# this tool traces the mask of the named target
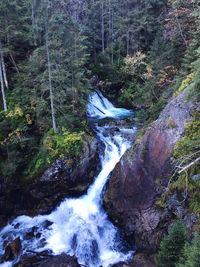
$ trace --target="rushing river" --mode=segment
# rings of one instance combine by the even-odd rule
[[[86,194],[78,198],[66,198],[51,214],[33,217],[23,216],[19,216],[0,231],[0,254],[3,254],[3,243],[7,236],[12,236],[12,238],[21,237],[23,254],[29,251],[40,252],[46,250],[51,250],[54,255],[58,255],[64,252],[70,255],[75,255],[79,263],[89,267],[98,267],[100,266],[107,267],[118,262],[127,260],[132,256],[132,252],[127,250],[122,241],[118,230],[109,220],[102,206],[102,196],[104,187],[113,169],[130,145],[122,133],[125,132],[134,133],[135,129],[118,129],[117,133],[109,133],[110,125],[99,126],[98,122],[105,118],[119,119],[132,116],[132,112],[126,109],[116,108],[99,92],[95,92],[90,96],[87,108],[88,116],[92,121],[98,138],[104,145],[104,149],[100,156],[101,164],[101,168],[100,172],[88,190]],[[34,238],[27,240],[26,235],[35,227],[37,233]],[[20,259],[19,258],[11,262],[0,263],[0,267],[11,266]],[[47,227],[47,221],[51,223]]]

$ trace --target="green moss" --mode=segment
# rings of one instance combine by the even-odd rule
[[[185,203],[187,207],[193,212],[200,215],[200,179],[194,179],[195,175],[200,175],[200,163],[196,163],[187,169],[187,173],[183,172],[180,174],[176,174],[170,184],[169,191],[164,194],[156,201],[156,205],[160,208],[164,208],[168,198],[171,194],[177,193],[180,197],[180,200],[184,198],[183,194],[187,187],[187,198]],[[196,111],[193,115],[193,120],[186,124],[183,137],[178,141],[173,151],[173,155],[177,162],[177,164],[181,164],[182,167],[187,165],[198,157],[200,149],[200,113]],[[169,118],[168,127],[175,127],[172,122]]]
[[[166,207],[166,195],[164,194],[159,198],[157,199],[155,203],[156,207],[162,209]]]
[[[200,215],[200,188],[199,187],[198,191],[192,193],[194,194],[191,194],[189,201],[189,209],[193,212],[199,215]]]
[[[177,96],[187,88],[192,82],[194,78],[194,73],[189,73],[191,74],[187,75],[187,77],[183,80],[181,84],[178,88],[174,94],[174,96]]]
[[[200,114],[198,113],[197,113],[194,120],[186,124],[186,125],[183,138],[182,137],[176,145],[173,154],[175,158],[180,158],[185,156],[198,150],[200,150]]]
[[[75,158],[76,158],[80,156],[83,148],[83,132],[76,133],[76,132],[71,133],[67,129],[63,128],[61,133],[55,133],[52,128],[48,132],[44,137],[39,151],[30,164],[28,168],[25,172],[25,175],[29,178],[36,175],[36,174],[41,172],[51,164],[52,164],[55,159],[60,158],[69,157],[72,162],[74,157]]]
[[[19,177],[21,177],[24,170],[30,159],[34,156],[35,152],[38,147],[40,140],[41,136],[38,130],[36,135],[36,129],[34,121],[34,117],[31,112],[31,110],[26,109],[27,113],[18,105],[13,105],[11,109],[10,105],[7,112],[0,112],[0,128],[3,129],[0,133],[0,176],[4,177],[7,179],[16,179]]]

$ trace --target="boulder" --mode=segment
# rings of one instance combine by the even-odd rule
[[[20,254],[22,246],[21,245],[21,241],[19,237],[17,238],[12,241],[6,246],[5,251],[3,257],[2,256],[3,261],[11,261],[17,256]]]
[[[99,162],[97,142],[92,136],[86,136],[84,142],[84,148],[80,158],[69,158],[59,159],[54,162],[41,176],[37,177],[31,182],[25,185],[22,183],[17,183],[11,182],[7,184],[0,178],[0,227],[6,224],[8,219],[24,214],[25,215],[36,216],[34,215],[49,213],[66,197],[80,196],[82,194],[87,190],[93,179],[97,170],[97,166]]]
[[[168,181],[168,177],[172,170],[172,165],[170,159],[174,147],[183,134],[186,123],[190,120],[192,111],[196,108],[195,104],[187,98],[186,90],[177,97],[172,99],[162,112],[159,117],[147,130],[143,138],[136,143],[122,158],[121,162],[117,165],[108,184],[104,199],[104,205],[112,221],[123,229],[127,238],[131,243],[135,243],[138,251],[144,251],[148,253],[154,253],[157,249],[161,238],[167,227],[167,223],[171,215],[167,211],[156,208],[155,203],[156,199],[162,194],[162,188],[166,186]]]

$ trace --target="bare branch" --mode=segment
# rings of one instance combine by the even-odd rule
[[[199,157],[184,167],[182,167],[182,168],[179,172],[178,170],[178,174],[180,174],[189,168],[194,165],[199,161],[200,161],[200,157]]]

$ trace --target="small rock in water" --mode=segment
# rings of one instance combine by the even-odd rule
[[[53,222],[46,220],[43,225],[43,226],[45,229],[49,229],[49,228],[53,223]]]
[[[14,228],[17,229],[19,228],[20,224],[21,223],[18,223],[14,225]]]
[[[6,246],[4,256],[3,254],[3,259],[4,261],[8,261],[12,260],[18,255],[19,255],[20,252],[22,247],[21,245],[21,241],[19,237],[16,238],[16,239],[11,242]]]
[[[32,238],[36,237],[37,233],[38,227],[34,227],[36,226],[32,227],[31,231],[27,232],[25,237],[27,240],[31,240]]]
[[[131,266],[123,262],[120,262],[116,264],[111,267],[129,267]]]

